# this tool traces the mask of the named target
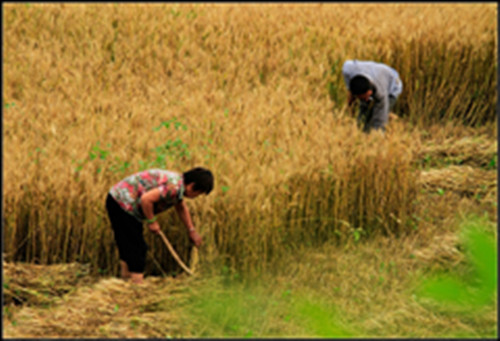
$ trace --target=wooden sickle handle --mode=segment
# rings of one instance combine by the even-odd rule
[[[166,245],[172,255],[177,262],[189,275],[193,275],[193,273],[184,263],[180,258],[166,237],[162,231],[160,230],[158,233]]]

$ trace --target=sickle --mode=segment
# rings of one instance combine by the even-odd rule
[[[189,275],[193,275],[193,273],[184,263],[180,258],[166,237],[162,231],[160,230],[158,233],[162,239],[172,255],[177,262]]]

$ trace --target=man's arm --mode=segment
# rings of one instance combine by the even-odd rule
[[[352,94],[348,89],[348,105],[350,106],[354,103],[355,99],[356,99],[354,95],[352,95]]]
[[[192,240],[198,248],[202,243],[202,239],[201,236],[197,233],[193,225],[189,210],[188,209],[187,205],[182,201],[175,205],[175,207],[176,211],[179,217],[189,231],[189,235]]]
[[[377,129],[381,128],[385,131],[385,125],[387,124],[389,115],[389,100],[387,95],[378,98],[380,99],[374,103],[373,112],[370,122],[368,122],[370,128]]]

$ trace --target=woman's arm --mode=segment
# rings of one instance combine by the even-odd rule
[[[202,244],[202,240],[201,236],[197,233],[193,225],[191,217],[187,206],[184,202],[185,201],[182,201],[175,205],[175,207],[176,211],[179,217],[189,231],[189,235],[191,239],[195,244],[198,247]]]
[[[160,200],[160,192],[158,188],[154,188],[143,194],[140,199],[140,203],[143,213],[145,216],[147,222],[149,219],[148,226],[149,230],[154,233],[159,233],[160,229],[159,223],[155,220],[154,211],[154,203]]]

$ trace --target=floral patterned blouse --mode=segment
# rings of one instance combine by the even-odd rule
[[[146,219],[142,211],[140,204],[140,199],[143,194],[151,189],[158,188],[160,191],[160,200],[154,204],[154,213],[155,215],[182,201],[185,189],[182,174],[171,171],[159,169],[150,169],[133,174],[127,177],[112,187],[109,193],[118,203],[124,210],[140,221]]]

